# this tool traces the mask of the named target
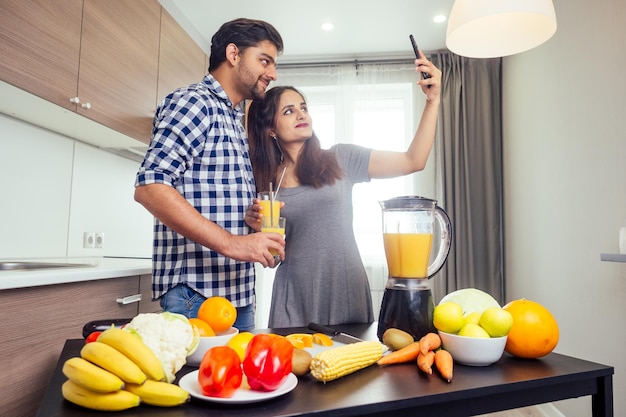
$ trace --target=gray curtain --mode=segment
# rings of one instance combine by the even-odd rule
[[[445,266],[431,281],[436,304],[445,294],[458,289],[473,287],[489,293],[502,304],[504,300],[503,199],[501,83],[501,59],[476,59],[461,57],[446,50],[430,54],[431,61],[442,70],[442,105],[439,121],[436,151],[440,165],[437,174],[438,203],[450,216],[453,229],[451,250]]]

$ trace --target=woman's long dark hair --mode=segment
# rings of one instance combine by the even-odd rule
[[[295,92],[304,97],[296,88],[289,86],[277,86],[268,90],[263,100],[253,100],[249,108],[246,124],[253,172],[258,191],[269,190],[269,182],[277,184],[282,153],[276,141],[270,136],[270,132],[275,126],[280,98],[285,91],[290,90]],[[343,178],[343,172],[338,163],[334,152],[322,149],[318,137],[314,134],[307,140],[298,157],[296,168],[296,175],[301,185],[308,185],[319,188],[325,185],[332,185],[338,179]]]

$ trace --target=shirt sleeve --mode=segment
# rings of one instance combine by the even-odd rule
[[[345,175],[354,183],[369,182],[371,179],[368,173],[369,162],[372,149],[352,144],[337,144],[330,148],[336,155],[339,163],[343,170]]]
[[[206,134],[209,128],[209,108],[206,97],[196,92],[190,91],[174,92],[165,99],[157,111],[153,122],[152,139],[144,160],[138,172],[135,186],[156,183],[160,183],[174,186],[184,171],[193,163],[193,159],[199,155],[205,142]]]

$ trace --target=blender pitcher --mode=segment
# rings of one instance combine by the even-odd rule
[[[406,331],[417,340],[429,332],[436,332],[432,320],[434,303],[428,279],[438,272],[447,259],[451,244],[451,224],[447,213],[437,205],[436,200],[415,196],[403,196],[380,202],[383,216],[383,238],[389,274],[380,311],[377,335],[381,341],[386,328],[396,328]],[[435,257],[431,257],[433,242],[438,242]]]

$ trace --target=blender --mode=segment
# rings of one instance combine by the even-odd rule
[[[389,274],[384,293],[378,323],[377,336],[382,341],[383,333],[389,328],[396,328],[406,331],[418,340],[427,333],[436,331],[433,325],[434,302],[429,282],[429,278],[436,274],[446,261],[451,245],[451,222],[446,212],[437,205],[438,201],[418,196],[401,196],[381,202],[383,221],[383,239]],[[436,252],[431,256],[434,241],[436,245]]]

